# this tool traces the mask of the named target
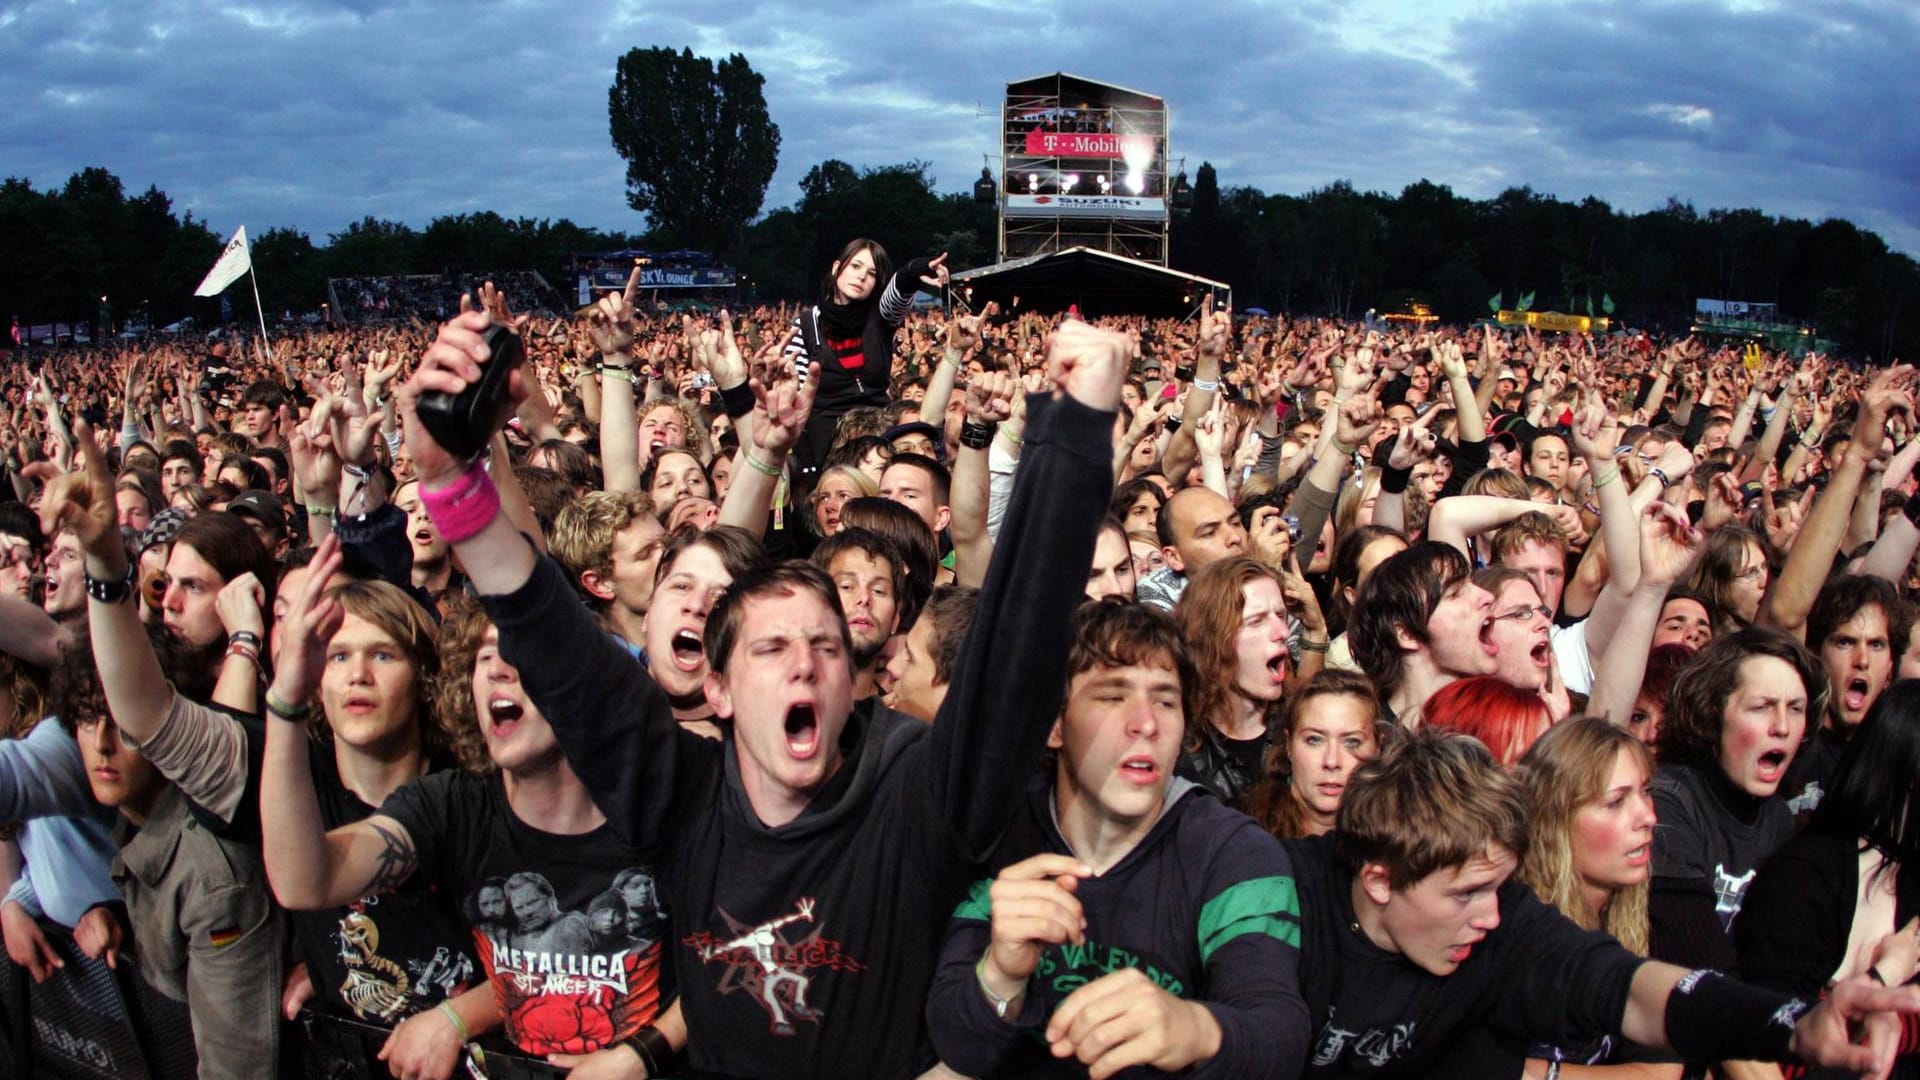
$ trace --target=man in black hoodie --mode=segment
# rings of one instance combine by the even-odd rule
[[[448,323],[401,397],[410,446],[435,523],[454,546],[499,629],[501,646],[615,831],[633,845],[659,848],[694,1067],[751,1076],[916,1075],[935,1061],[920,1015],[946,919],[1004,830],[1059,710],[1070,642],[1070,619],[1111,485],[1111,427],[1131,348],[1126,337],[1070,322],[1053,336],[1048,363],[1059,393],[1032,398],[1022,466],[971,634],[937,723],[930,726],[869,701],[853,706],[849,637],[832,582],[811,565],[782,564],[740,577],[715,605],[707,621],[708,699],[732,728],[724,743],[689,736],[673,721],[667,700],[644,670],[595,627],[562,575],[500,513],[485,471],[450,458],[419,423],[414,405],[424,391],[458,392],[479,375],[488,320],[476,312]],[[783,413],[769,420],[791,428],[804,419]],[[1016,671],[997,660],[1020,656]]]

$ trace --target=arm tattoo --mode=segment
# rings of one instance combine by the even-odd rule
[[[412,874],[416,864],[415,848],[408,834],[402,829],[391,829],[370,821],[366,825],[382,838],[382,847],[376,856],[374,872],[363,891],[365,895],[393,891]]]

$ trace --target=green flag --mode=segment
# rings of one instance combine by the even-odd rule
[[[1516,309],[1523,312],[1530,310],[1536,294],[1532,291],[1529,292],[1521,296],[1516,303]]]
[[[1501,308],[1504,296],[1503,291],[1494,295],[1488,302],[1489,307],[1492,312],[1497,313]]]
[[[1606,315],[1611,316],[1615,310],[1615,303],[1609,294],[1603,293],[1601,305],[1602,310]]]

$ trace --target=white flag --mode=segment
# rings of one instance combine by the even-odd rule
[[[222,254],[195,291],[196,296],[207,297],[219,294],[235,281],[250,271],[250,254],[245,229],[241,225],[226,245]]]

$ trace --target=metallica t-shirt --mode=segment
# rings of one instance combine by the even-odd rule
[[[508,1039],[528,1055],[583,1054],[621,1042],[651,1023],[670,996],[670,978],[660,963],[667,921],[654,880],[653,860],[622,843],[607,826],[576,836],[555,835],[531,828],[511,812],[500,778],[448,771],[429,776],[394,793],[380,811],[406,828],[415,846],[419,873],[442,882],[460,897],[482,966],[500,996]]]

